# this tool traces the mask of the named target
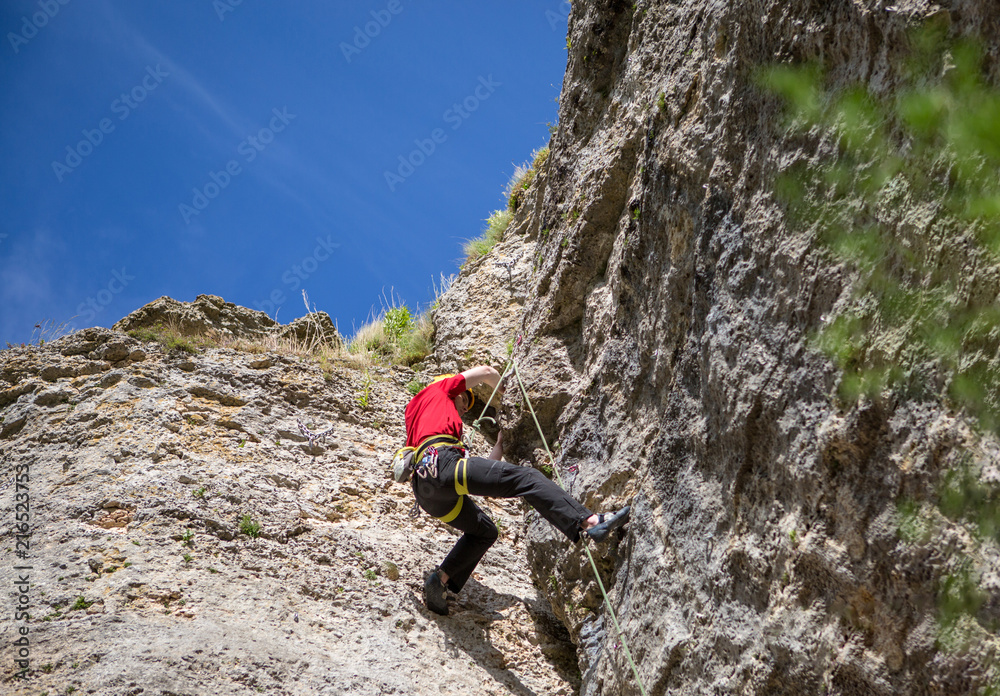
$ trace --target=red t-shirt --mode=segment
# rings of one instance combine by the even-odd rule
[[[452,400],[467,389],[464,375],[458,375],[432,383],[419,392],[407,405],[404,412],[407,437],[406,445],[415,447],[423,440],[434,435],[449,435],[461,440],[463,428],[463,423]]]

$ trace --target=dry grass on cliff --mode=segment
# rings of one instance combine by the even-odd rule
[[[516,212],[523,200],[524,193],[529,189],[536,175],[547,160],[550,151],[548,146],[532,151],[530,165],[526,162],[516,168],[504,191],[508,201],[508,208],[512,213]]]
[[[361,370],[378,364],[399,363],[411,365],[426,356],[432,349],[433,325],[425,315],[415,323],[413,336],[406,336],[389,349],[384,330],[384,322],[381,317],[363,326],[348,343],[332,344],[321,340],[320,334],[314,332],[310,338],[302,339],[291,336],[267,335],[256,338],[233,337],[212,329],[198,334],[183,333],[175,323],[128,331],[129,335],[141,341],[156,342],[169,351],[181,351],[194,354],[211,348],[228,349],[250,354],[274,354],[297,357],[318,364],[327,379],[331,378],[335,364]]]
[[[466,263],[477,260],[488,253],[502,238],[513,216],[511,210],[496,210],[486,220],[487,225],[483,234],[479,237],[466,241],[463,250],[467,257]]]
[[[347,344],[347,354],[354,360],[365,367],[375,364],[387,362],[410,366],[422,360],[433,351],[433,340],[434,328],[430,310],[426,311],[415,318],[410,313],[408,308],[404,306],[386,309],[359,328]]]
[[[549,148],[545,147],[532,152],[530,161],[516,167],[512,176],[504,190],[507,201],[506,209],[493,211],[487,219],[485,228],[481,236],[468,240],[463,247],[467,263],[473,262],[489,253],[496,244],[501,241],[516,212],[523,201],[525,193],[531,186],[537,174],[548,158]]]

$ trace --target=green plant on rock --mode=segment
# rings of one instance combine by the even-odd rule
[[[818,328],[814,342],[841,369],[839,396],[848,406],[863,397],[886,403],[890,398],[935,400],[973,416],[983,430],[1000,435],[1000,307],[996,301],[996,270],[1000,265],[1000,95],[985,75],[985,50],[973,40],[950,40],[948,24],[931,24],[910,36],[911,55],[889,82],[897,86],[888,94],[877,94],[860,85],[827,88],[828,78],[820,65],[774,67],[763,74],[762,83],[784,99],[790,116],[786,126],[795,138],[814,142],[815,152],[791,165],[775,180],[775,192],[784,206],[787,225],[845,269],[852,295]],[[907,544],[935,544],[939,529],[959,525],[968,533],[966,545],[944,553],[948,571],[938,579],[938,646],[949,652],[967,653],[972,645],[984,646],[997,627],[983,618],[982,558],[1000,534],[1000,495],[967,453],[961,462],[945,474],[937,504],[905,499],[897,504],[900,539]]]
[[[546,146],[535,151],[532,164],[533,168],[536,172],[540,170],[549,157],[550,152],[550,148]]]
[[[511,213],[515,213],[518,209],[523,201],[525,191],[529,189],[535,177],[535,171],[534,167],[526,168],[522,165],[515,170],[515,173],[509,184],[506,192],[508,200],[508,209]]]
[[[366,370],[363,374],[362,387],[357,394],[358,404],[363,411],[367,411],[370,407],[371,403],[372,379],[370,373]]]
[[[261,526],[259,522],[254,519],[248,514],[244,514],[241,519],[239,525],[240,532],[252,538],[256,538],[260,535]]]
[[[924,544],[930,540],[935,528],[934,522],[919,502],[909,498],[905,498],[897,504],[898,526],[898,532],[901,539],[907,543]]]
[[[408,307],[404,305],[403,306],[393,307],[387,310],[384,315],[383,324],[384,331],[388,339],[393,342],[398,343],[404,335],[413,329],[415,325],[414,320]]]
[[[543,147],[533,152],[531,156],[530,165],[527,163],[517,166],[504,191],[508,203],[507,208],[512,214],[518,210],[524,199],[524,194],[531,186],[537,174],[547,159],[550,151],[548,147]]]
[[[425,312],[416,319],[411,329],[401,337],[397,345],[395,355],[398,362],[407,365],[413,365],[421,361],[429,355],[433,350],[434,325],[429,312]]]
[[[433,349],[434,326],[431,317],[432,310],[428,310],[417,316],[406,305],[396,304],[395,298],[391,298],[391,304],[373,319],[357,330],[348,343],[347,351],[367,362],[371,361],[378,363],[390,362],[398,364],[412,365],[424,359]],[[442,287],[450,281],[442,276]],[[435,300],[436,305],[439,301],[439,295]]]
[[[940,510],[947,518],[968,523],[976,536],[981,539],[992,539],[1000,544],[1000,487],[985,482],[982,467],[975,465],[971,457],[967,455],[961,463],[946,473],[940,493]]]

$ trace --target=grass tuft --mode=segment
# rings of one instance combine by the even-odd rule
[[[239,528],[242,533],[253,538],[259,537],[261,527],[260,523],[255,520],[248,514],[244,514],[239,523]]]
[[[436,291],[437,296],[431,308],[417,315],[406,305],[399,303],[395,297],[383,298],[383,308],[357,331],[347,344],[347,351],[366,368],[374,363],[391,363],[411,366],[427,357],[433,350],[434,327],[432,316],[438,305],[440,296],[450,286],[451,278],[442,277],[441,289]]]
[[[467,258],[466,263],[475,261],[487,254],[502,238],[513,217],[513,213],[510,209],[494,211],[486,221],[487,225],[483,235],[477,238],[467,241],[463,248]]]

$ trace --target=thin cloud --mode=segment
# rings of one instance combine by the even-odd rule
[[[165,66],[165,70],[170,73],[169,80],[194,97],[196,101],[218,117],[233,133],[238,135],[245,132],[247,128],[234,112],[215,96],[193,75],[153,45],[133,26],[117,13],[109,0],[104,0],[103,7],[110,26],[120,37],[132,41],[145,60]]]
[[[4,335],[22,335],[29,326],[40,320],[64,299],[62,291],[58,295],[53,287],[54,259],[65,252],[65,245],[47,230],[40,228],[26,237],[19,238],[11,236],[3,240],[3,253],[0,257],[0,307],[4,308],[1,328]]]

